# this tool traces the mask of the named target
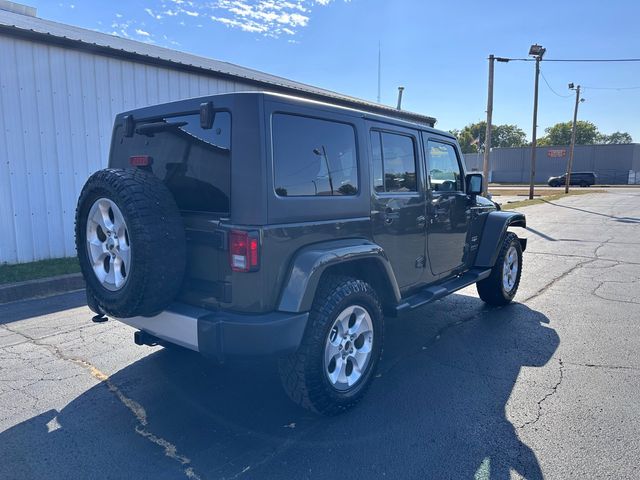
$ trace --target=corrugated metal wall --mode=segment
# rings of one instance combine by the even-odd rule
[[[154,66],[92,54],[0,35],[0,263],[24,262],[75,255],[74,238],[74,215],[77,198],[85,181],[90,174],[106,166],[113,119],[117,113],[142,106],[209,94],[256,89],[251,85]]]
[[[628,184],[629,172],[634,169],[634,156],[640,155],[640,144],[622,144],[620,145],[579,145],[575,147],[573,171],[595,171],[598,177],[598,183],[609,184]],[[531,148],[502,148],[491,150],[491,181],[505,183],[528,183],[530,172]],[[539,147],[536,151],[536,182],[545,183],[549,177],[563,174],[566,170],[569,156],[569,146],[554,146],[552,147]],[[469,170],[482,171],[482,155],[472,154],[464,154],[465,162]],[[556,157],[547,155],[550,150],[566,150],[565,156]]]

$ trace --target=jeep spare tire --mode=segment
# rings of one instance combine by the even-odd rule
[[[186,261],[186,245],[185,230],[178,208],[170,191],[156,176],[139,169],[104,169],[93,174],[87,181],[78,200],[75,228],[76,248],[82,273],[86,282],[88,296],[92,296],[102,313],[115,317],[151,316],[165,309],[179,292],[184,276]]]

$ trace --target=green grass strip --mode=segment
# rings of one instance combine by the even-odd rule
[[[80,271],[79,263],[76,257],[70,258],[61,258],[18,264],[4,264],[0,265],[0,284],[13,283],[66,274],[75,273]]]
[[[520,201],[505,203],[501,204],[501,210],[512,210],[532,205],[541,204],[560,199],[565,197],[572,196],[596,193],[606,193],[606,190],[590,190],[586,191],[582,190],[578,190],[574,191],[570,191],[568,194],[562,193],[555,194],[532,199],[528,199]]]

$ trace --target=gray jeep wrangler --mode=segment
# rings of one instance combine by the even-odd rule
[[[116,116],[108,167],[91,175],[81,193],[76,211],[76,246],[86,284],[88,303],[98,320],[108,315],[136,328],[135,342],[142,345],[176,344],[220,361],[233,356],[278,355],[283,386],[294,402],[325,415],[347,410],[362,398],[373,377],[383,348],[384,318],[423,306],[475,282],[480,298],[493,306],[510,303],[519,286],[525,240],[508,231],[508,227],[526,227],[523,214],[503,212],[482,195],[482,175],[466,173],[458,144],[450,134],[398,118],[276,94],[251,92],[218,95],[143,108]]]

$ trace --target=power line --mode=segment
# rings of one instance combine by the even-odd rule
[[[628,90],[635,90],[640,89],[640,86],[620,87],[597,87],[585,86],[582,88],[586,89],[597,90],[613,90],[617,91]]]
[[[547,86],[551,91],[553,93],[557,96],[562,98],[566,98],[573,97],[573,95],[571,94],[567,95],[563,95],[556,92],[551,86],[546,78],[544,74],[541,69],[540,73],[544,81]]]
[[[640,58],[613,59],[553,59],[545,58],[540,60],[543,62],[640,62]],[[499,57],[495,57],[496,61],[505,63],[512,61],[517,61],[534,62],[536,58],[517,58]]]
[[[554,62],[640,62],[640,58],[629,58],[625,59],[543,59],[543,61]]]

